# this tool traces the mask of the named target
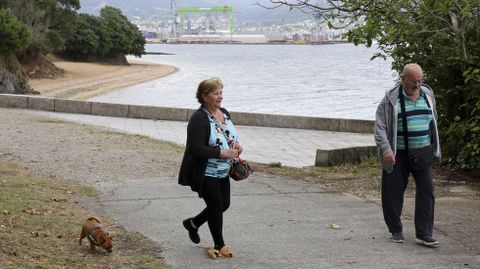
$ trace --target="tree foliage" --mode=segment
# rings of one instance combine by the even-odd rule
[[[30,44],[32,36],[31,32],[27,28],[24,24],[16,19],[10,11],[9,9],[0,9],[0,54],[9,52],[13,52],[20,51],[24,49]]]
[[[75,17],[76,30],[73,33],[72,37],[67,40],[65,53],[79,60],[86,60],[91,57],[95,57],[99,46],[99,38],[97,34],[91,25],[97,21],[95,17],[85,14],[80,14]]]
[[[273,5],[267,8],[275,8],[283,5],[301,9],[323,19],[332,27],[341,28],[353,25],[347,33],[348,39],[356,44],[375,45],[381,50],[372,58],[390,56],[393,60],[392,69],[400,72],[406,63],[415,62],[421,65],[425,72],[425,82],[434,88],[437,99],[440,122],[441,141],[446,162],[462,169],[473,170],[476,174],[480,174],[480,0],[370,0],[366,1],[354,0],[336,1],[332,0],[316,1],[301,0],[293,1],[281,1],[269,0]]]
[[[0,0],[0,8],[7,8],[12,0]]]
[[[80,0],[0,0],[0,68],[1,76],[5,78],[0,84],[0,91],[12,93],[24,93],[33,91],[28,85],[28,77],[54,77],[62,71],[42,55],[48,53],[63,53],[64,51],[78,59],[112,59],[111,62],[119,62],[126,63],[125,54],[133,54],[137,56],[144,54],[145,39],[136,26],[128,22],[127,18],[121,14],[120,10],[109,7],[104,10],[105,16],[97,17],[86,15],[78,15],[77,11],[80,7]]]
[[[113,48],[112,52],[116,52],[126,54],[132,54],[139,57],[146,52],[144,50],[145,40],[142,35],[137,26],[130,22],[127,17],[124,16],[119,9],[108,6],[105,6],[100,12],[102,20],[103,20],[107,27],[111,32],[111,40],[113,44]]]
[[[123,57],[127,54],[132,54],[138,57],[145,53],[144,44],[145,46],[145,40],[142,34],[138,29],[136,25],[132,24],[122,13],[120,10],[106,5],[100,12],[100,17],[93,16],[85,14],[77,14],[75,21],[77,25],[75,32],[67,41],[65,53],[69,56],[78,59],[88,60],[99,59],[114,59],[119,57]]]
[[[32,33],[32,43],[29,51],[39,51],[45,53],[63,50],[64,43],[66,38],[72,32],[74,25],[72,24],[74,16],[76,10],[80,8],[80,4],[79,0],[16,0],[14,1],[6,1],[7,5],[18,19],[25,23]]]

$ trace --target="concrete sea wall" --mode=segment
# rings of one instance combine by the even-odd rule
[[[181,121],[188,121],[190,117],[195,111],[194,109],[159,107],[106,103],[70,100],[37,96],[33,95],[20,95],[0,94],[0,107],[24,108],[67,113],[75,113],[108,116],[151,119]],[[342,132],[369,133],[373,132],[374,121],[364,120],[327,118],[317,117],[295,116],[252,113],[230,111],[232,118],[237,125],[289,128]]]
[[[196,110],[193,109],[158,107],[81,101],[44,97],[32,95],[22,95],[0,94],[0,107],[31,109],[58,112],[120,117],[150,119],[180,121],[188,121],[190,117]],[[340,132],[369,133],[373,133],[374,121],[361,120],[295,116],[238,112],[230,111],[232,118],[236,125],[303,129]],[[317,149],[315,164],[317,166],[326,166],[337,165],[343,163],[356,163],[360,162],[362,158],[375,155],[376,149],[375,145],[367,147],[362,147],[346,148],[330,150],[323,150]]]

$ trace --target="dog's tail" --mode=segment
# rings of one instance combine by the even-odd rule
[[[101,223],[99,218],[92,216],[90,217],[88,217],[87,220],[93,220],[97,222],[97,223]]]

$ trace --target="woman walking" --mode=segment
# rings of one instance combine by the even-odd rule
[[[223,233],[223,214],[228,208],[230,204],[230,187],[229,172],[231,160],[238,157],[242,152],[243,148],[238,142],[238,137],[228,111],[220,106],[223,99],[223,84],[217,77],[201,81],[198,87],[196,97],[201,106],[191,117],[188,124],[186,147],[179,174],[179,185],[190,186],[192,190],[198,193],[199,197],[203,199],[206,205],[205,209],[195,216],[184,220],[183,225],[187,230],[191,241],[197,244],[201,241],[197,230],[207,221],[214,243],[214,247],[206,250],[211,258],[225,258],[232,257],[232,250],[224,244]]]

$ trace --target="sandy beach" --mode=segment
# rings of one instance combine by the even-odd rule
[[[75,62],[54,59],[53,62],[56,66],[65,70],[63,77],[52,79],[48,78],[36,79],[30,79],[30,84],[34,90],[38,91],[42,96],[63,98],[66,99],[83,100],[118,89],[160,78],[171,74],[179,70],[173,66],[153,64],[139,61],[129,61],[130,65],[126,66],[120,65],[113,65],[97,63]]]

